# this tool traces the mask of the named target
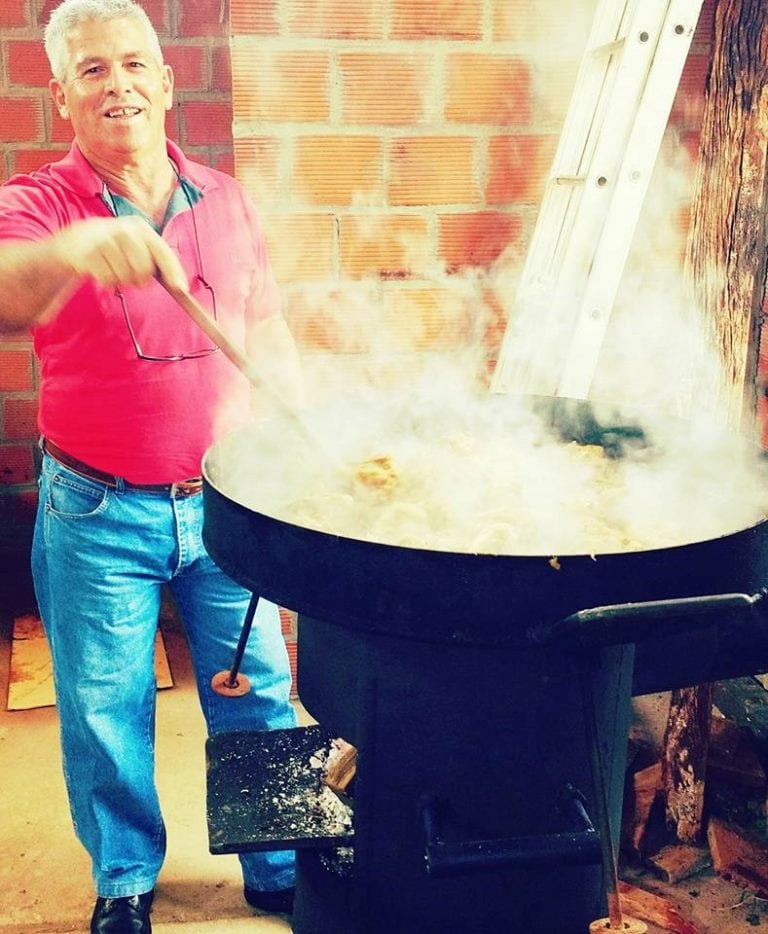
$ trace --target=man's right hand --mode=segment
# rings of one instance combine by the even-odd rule
[[[144,286],[156,275],[175,288],[188,290],[188,281],[177,255],[146,221],[138,217],[97,218],[76,222],[55,235],[52,241],[55,259],[79,278],[89,276],[105,287],[124,285]]]

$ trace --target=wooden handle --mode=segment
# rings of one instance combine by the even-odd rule
[[[160,282],[167,291],[198,326],[220,349],[227,357],[249,380],[253,385],[263,389],[269,389],[244,353],[225,333],[198,302],[186,290],[177,288],[160,277]]]
[[[325,451],[326,456],[330,461],[331,455],[323,447],[320,439],[309,433],[298,412],[291,406],[264,380],[245,354],[225,333],[203,307],[184,289],[176,287],[165,281],[162,277],[158,277],[161,284],[189,316],[219,348],[225,355],[246,377],[252,385],[268,395],[280,413],[288,417],[305,438],[314,447]]]

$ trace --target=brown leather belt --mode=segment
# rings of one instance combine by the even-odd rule
[[[48,439],[44,439],[42,443],[43,450],[61,464],[86,478],[99,482],[116,489],[120,481],[125,489],[164,494],[175,497],[183,497],[195,495],[201,492],[203,487],[202,477],[196,477],[180,482],[169,484],[141,484],[119,479],[115,476],[92,467],[68,454]]]

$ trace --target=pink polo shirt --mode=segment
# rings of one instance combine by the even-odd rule
[[[205,336],[158,283],[121,289],[122,296],[86,278],[52,322],[33,329],[34,348],[41,364],[38,423],[41,433],[74,457],[98,469],[138,483],[169,483],[200,475],[203,452],[216,438],[249,419],[248,382],[221,352],[195,359],[158,362],[138,358],[129,328],[130,323],[143,354],[162,356],[186,354],[211,346]],[[237,343],[244,347],[248,323],[279,313],[281,300],[269,266],[257,214],[240,185],[229,176],[190,161],[170,140],[167,148],[182,177],[198,190],[199,201],[168,219],[161,235],[179,256],[191,282],[191,291],[209,311],[214,301],[219,325]],[[80,219],[111,216],[102,182],[74,144],[66,157],[29,175],[12,177],[0,190],[0,239],[39,240]],[[200,275],[211,288],[214,298],[199,279]]]

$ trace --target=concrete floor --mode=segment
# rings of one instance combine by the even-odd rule
[[[11,628],[6,617],[0,628],[0,783],[3,801],[0,841],[0,923],[1,934],[62,934],[87,931],[94,898],[88,861],[71,828],[59,752],[56,708],[9,712],[6,707]],[[152,917],[155,934],[167,934],[182,930],[187,934],[238,934],[274,934],[291,931],[287,920],[280,916],[256,916],[242,899],[242,883],[237,856],[213,856],[208,853],[205,811],[204,728],[193,685],[186,645],[177,628],[165,625],[164,629],[167,651],[176,685],[158,693],[157,780],[168,830],[168,855],[158,884]],[[299,706],[300,722],[310,722]]]

